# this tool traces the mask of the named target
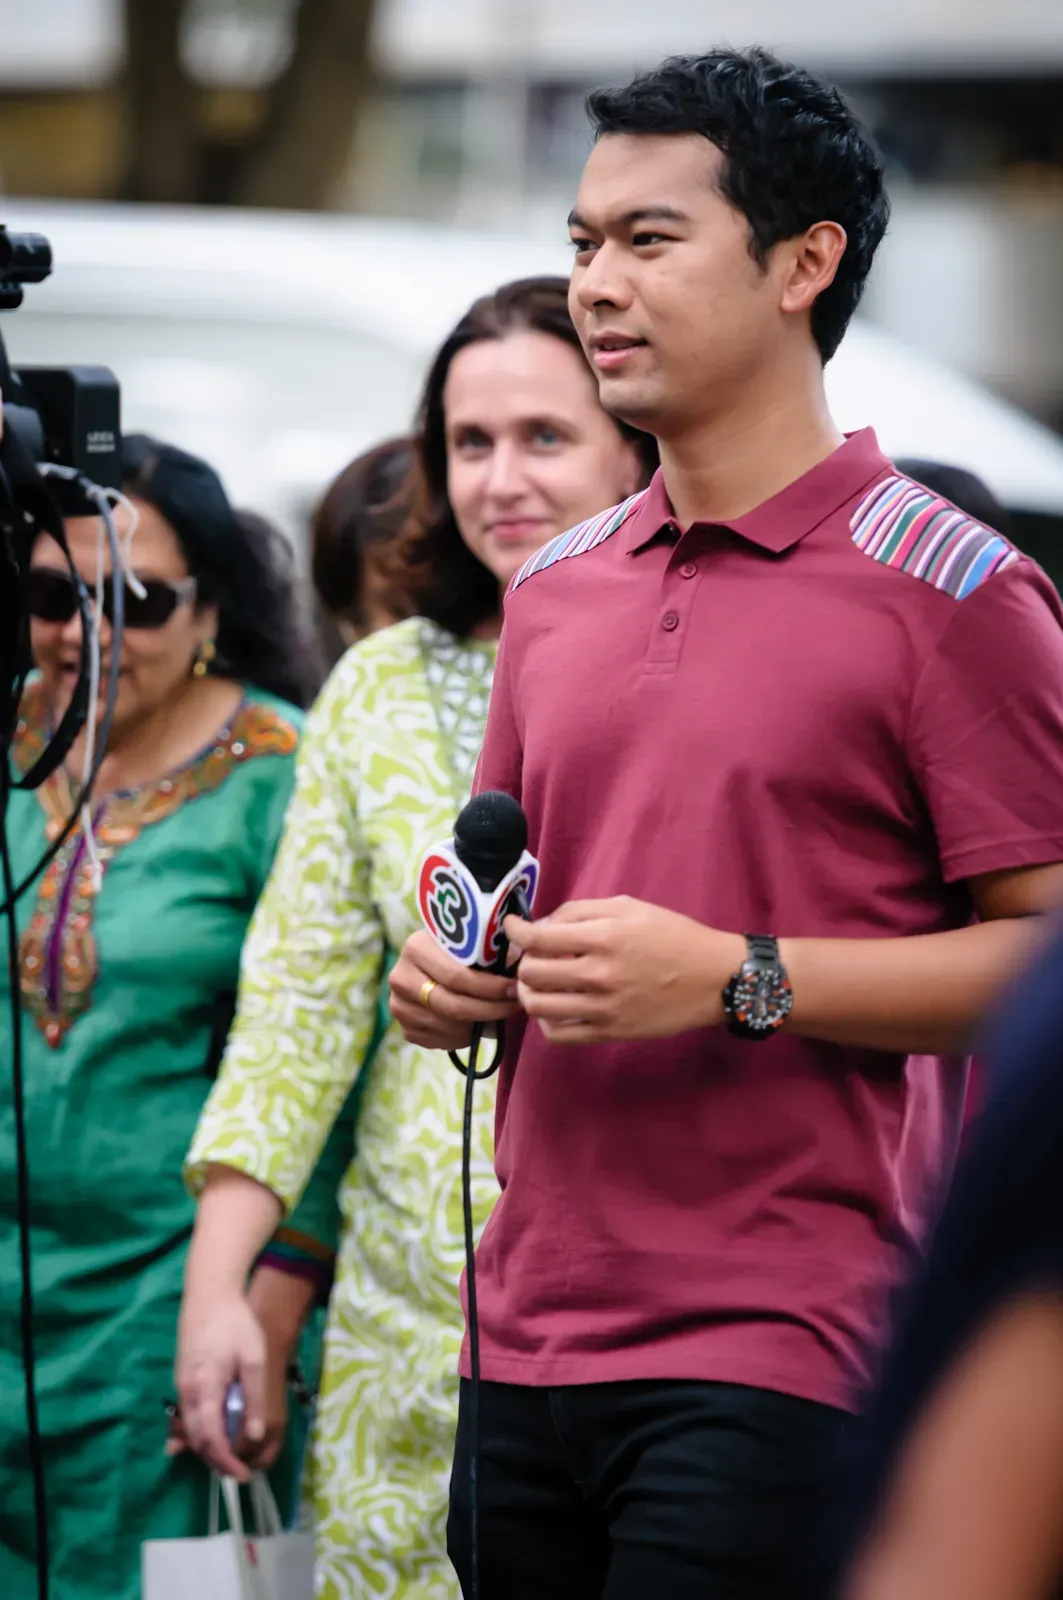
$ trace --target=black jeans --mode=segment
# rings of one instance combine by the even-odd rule
[[[771,1391],[718,1383],[643,1381],[544,1389],[481,1383],[479,1487],[480,1600],[818,1600],[818,1529],[832,1486],[831,1466],[847,1417],[832,1408]],[[451,1491],[447,1547],[466,1596],[470,1594],[469,1385],[463,1381]]]

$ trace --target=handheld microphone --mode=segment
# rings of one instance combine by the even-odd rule
[[[453,840],[430,849],[423,860],[418,879],[417,901],[424,925],[444,950],[464,965],[499,973],[505,971],[507,952],[501,925],[506,914],[530,916],[539,877],[538,861],[527,851],[527,821],[521,806],[504,791],[486,791],[470,801],[456,819]]]
[[[418,878],[418,904],[425,926],[442,948],[464,965],[503,974],[508,964],[508,945],[501,927],[505,915],[514,914],[530,919],[539,877],[539,863],[527,851],[528,822],[518,801],[502,791],[487,791],[471,799],[456,819],[453,841],[428,850]],[[462,1143],[462,1187],[471,1381],[469,1399],[470,1600],[479,1600],[479,1525],[478,1502],[480,1366],[478,1316],[471,1189],[471,1148],[474,1081],[491,1076],[498,1069],[504,1049],[504,1026],[498,1025],[494,1060],[488,1069],[477,1072],[477,1059],[485,1028],[481,1023],[473,1027],[468,1064],[449,1051],[451,1061],[466,1078]]]

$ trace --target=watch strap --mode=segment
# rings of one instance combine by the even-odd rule
[[[747,959],[751,960],[758,965],[777,966],[781,965],[778,943],[773,936],[746,933],[746,937],[748,949]]]

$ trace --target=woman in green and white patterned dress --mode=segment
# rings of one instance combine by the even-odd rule
[[[243,1291],[248,1269],[284,1211],[291,1213],[270,1248],[270,1272],[292,1272],[288,1308],[273,1319],[288,1341],[313,1291],[303,1273],[330,1243],[327,1213],[339,1194],[338,1250],[305,1491],[317,1534],[317,1596],[338,1600],[366,1595],[451,1600],[458,1587],[445,1553],[447,1491],[457,1410],[462,1228],[459,1179],[462,1081],[443,1059],[410,1045],[389,1025],[353,1093],[359,1098],[355,1154],[351,1092],[374,1033],[388,960],[416,925],[415,878],[426,847],[449,834],[470,787],[484,724],[501,618],[501,592],[521,563],[545,541],[630,494],[645,481],[653,444],[605,415],[568,316],[564,281],[541,278],[507,286],[476,303],[443,345],[429,373],[422,409],[423,518],[409,551],[421,615],[364,639],[340,661],[307,723],[284,839],[245,948],[238,1013],[225,1060],[189,1153],[189,1174],[203,1190],[187,1281],[177,1373],[184,1427],[192,1445],[224,1471],[242,1469],[221,1435],[223,1387],[239,1374],[248,1393],[248,1436],[242,1462],[266,1459],[274,1446],[263,1396],[267,1338]],[[482,1228],[497,1193],[492,1165],[492,1097],[487,1084],[478,1098],[473,1175],[476,1218]]]

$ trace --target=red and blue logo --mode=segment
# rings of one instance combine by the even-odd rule
[[[518,892],[523,891],[524,898],[529,908],[534,904],[539,869],[537,861],[527,853],[511,881],[507,881],[490,909],[484,933],[484,965],[494,966],[501,954],[503,939],[501,925],[505,916],[518,913]]]
[[[418,884],[418,904],[425,926],[435,939],[459,961],[466,963],[475,958],[478,949],[481,919],[478,892],[474,881],[456,860],[436,849],[428,854],[422,864]]]

